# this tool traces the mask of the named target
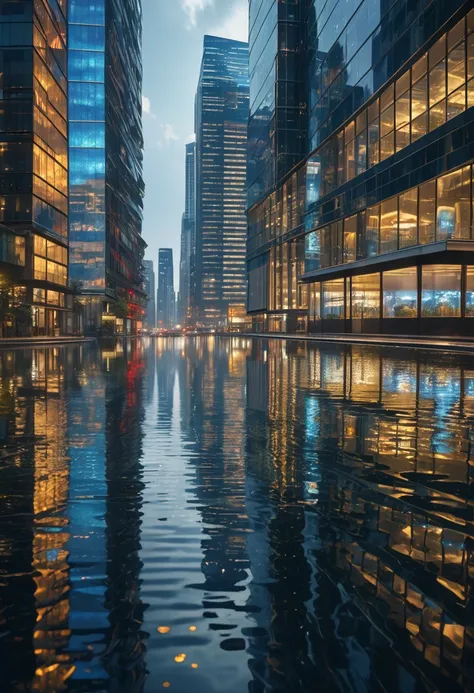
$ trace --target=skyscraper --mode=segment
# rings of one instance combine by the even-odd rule
[[[474,11],[470,2],[458,0],[448,3],[366,1],[337,4],[303,0],[293,5],[266,0],[250,0],[251,103],[249,161],[248,307],[256,329],[288,332],[472,335],[471,318],[474,314],[474,238],[472,185],[474,154]],[[280,80],[287,69],[294,88],[284,90]],[[279,101],[283,93],[294,105],[279,113]],[[303,113],[306,122],[293,132],[293,121]],[[260,118],[263,130],[260,141],[253,123]],[[260,107],[256,93],[269,94]],[[287,30],[274,29],[284,21]]]
[[[33,334],[55,334],[68,331],[72,326],[67,309],[69,299],[67,287],[68,281],[68,154],[66,49],[67,29],[64,3],[55,4],[43,0],[33,3],[25,1],[0,3],[0,171],[0,265],[2,292],[9,295],[10,308],[16,322],[26,322],[29,331],[31,319]],[[22,314],[16,309],[27,306]]]
[[[191,310],[191,278],[194,273],[195,235],[195,186],[196,182],[195,169],[195,143],[193,142],[186,145],[185,207],[185,211],[182,218],[181,237],[179,301],[178,310],[178,321],[183,324],[192,319]]]
[[[134,333],[144,317],[146,296],[143,290],[142,263],[145,245],[141,235],[144,185],[142,178],[142,153],[143,145],[141,115],[142,70],[141,57],[141,6],[139,0],[107,0],[99,0],[91,5],[74,0],[69,0],[69,46],[70,190],[70,223],[71,279],[81,287],[85,309],[85,329],[93,332],[112,320],[118,303],[126,315],[126,330]]]
[[[157,327],[168,329],[174,326],[175,320],[175,303],[173,253],[172,249],[159,249],[158,277],[157,314]]]
[[[152,329],[156,327],[156,323],[155,280],[154,263],[150,260],[144,260],[143,264],[144,266],[144,290],[148,297],[145,320],[145,324],[147,328]]]
[[[246,229],[246,156],[249,98],[248,65],[248,44],[211,36],[204,36],[204,49],[195,107],[196,153],[196,253],[195,272],[196,322],[202,326],[215,328],[225,324],[229,305],[244,303],[246,294],[245,259]]]

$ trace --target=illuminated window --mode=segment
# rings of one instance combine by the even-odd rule
[[[316,321],[321,319],[321,283],[316,283],[309,286],[309,320]]]
[[[466,300],[465,311],[466,317],[474,317],[474,267],[467,267],[466,274]]]
[[[420,236],[419,240],[420,244],[425,244],[434,242],[435,238],[435,205],[436,183],[434,180],[424,184],[419,187],[419,232]]]
[[[46,280],[46,260],[35,255],[34,258],[34,278],[40,280]]]
[[[411,246],[417,244],[417,187],[399,196],[399,247],[402,248]]]
[[[46,239],[42,237],[35,234],[34,239],[34,253],[43,257],[46,257]]]
[[[411,267],[398,270],[383,272],[383,314],[385,318],[416,318],[418,314],[417,267]]]
[[[46,291],[43,289],[37,288],[33,288],[33,302],[36,303],[45,303],[46,299]]]
[[[347,218],[344,222],[344,262],[352,262],[356,260],[357,223],[357,215]]]
[[[461,313],[461,267],[448,265],[432,265],[430,266],[424,266],[422,272],[422,317],[459,317]]]
[[[336,319],[344,319],[344,278],[326,282],[322,283],[322,309],[323,319],[327,320]]]
[[[397,250],[398,246],[398,202],[397,198],[393,198],[381,204],[380,240],[380,253],[385,253]]]
[[[365,275],[352,277],[352,318],[361,319],[375,319],[380,317],[380,273]]]
[[[437,239],[463,238],[470,238],[471,194],[470,189],[470,167],[468,166],[441,177],[437,182]]]

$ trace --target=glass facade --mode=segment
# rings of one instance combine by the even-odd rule
[[[276,0],[250,0],[249,16],[250,20],[249,32],[250,46],[249,58],[250,92],[249,140],[248,153],[248,199],[249,207],[262,199],[282,177],[304,156],[306,143],[306,127],[304,101],[303,43],[302,39],[306,7],[304,2],[293,0],[283,3]]]
[[[69,35],[68,64],[69,81],[70,179],[70,230],[71,280],[79,282],[84,290],[105,290],[105,71],[105,0],[69,0]]]
[[[157,327],[161,329],[168,329],[173,327],[175,323],[175,303],[174,280],[174,274],[173,253],[172,249],[160,249],[158,261],[158,282],[157,305]]]
[[[390,198],[357,214],[315,230],[306,235],[306,271],[334,266],[371,258],[418,245],[425,245],[439,241],[473,239],[473,217],[474,199],[472,193],[472,166],[468,165],[410,190],[398,196]]]
[[[102,306],[86,329],[99,329],[101,320],[110,320],[108,305],[120,300],[127,302],[127,315],[132,333],[138,328],[145,314],[146,295],[143,285],[143,259],[145,244],[141,237],[143,185],[142,164],[141,82],[142,78],[141,51],[141,6],[138,0],[111,1],[69,0],[69,47],[68,51],[70,142],[70,222],[71,278],[85,295],[101,297]]]
[[[68,91],[66,70],[67,10],[64,0],[39,0],[35,3],[19,0],[0,3],[0,269],[4,278],[10,284],[15,306],[32,307],[34,293],[39,287],[52,295],[62,287],[57,303],[64,311],[66,304],[64,290],[68,282],[68,111],[67,107]],[[69,330],[66,313],[45,311],[44,333]],[[43,255],[40,264],[34,251],[38,238],[55,256],[49,260]],[[27,328],[29,334],[43,333],[34,323]],[[56,254],[61,256],[61,263],[56,262]]]
[[[249,107],[248,44],[216,37],[206,36],[204,40],[204,50],[196,100],[196,222],[195,275],[194,280],[197,324],[214,328],[226,324],[229,306],[244,304],[246,297],[246,280],[245,247],[247,225],[245,213],[246,205],[246,182],[247,136]]]
[[[248,269],[261,263],[268,276],[267,292],[248,306],[258,324],[274,311],[307,316],[308,330],[346,332],[432,332],[451,335],[468,333],[473,289],[471,275],[474,264],[473,198],[474,122],[474,12],[469,2],[438,3],[368,0],[314,2],[307,0],[301,12],[306,75],[307,149],[290,175],[282,177],[256,206],[249,191]],[[298,256],[296,281],[301,302],[293,302],[291,285],[284,279],[290,274],[292,245],[303,248],[303,257]],[[271,300],[276,290],[284,293],[280,301]],[[286,319],[287,330],[294,328],[295,320]]]
[[[195,257],[196,239],[195,234],[196,198],[196,144],[194,142],[186,144],[185,177],[185,211],[182,218],[181,231],[179,293],[178,318],[179,323],[184,324],[188,322],[192,323],[196,300],[194,295]]]

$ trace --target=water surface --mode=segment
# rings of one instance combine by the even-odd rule
[[[474,691],[473,524],[474,359],[467,356],[398,349],[209,337],[145,341],[0,352],[0,693],[42,692],[153,693],[166,688],[181,693],[261,693]]]

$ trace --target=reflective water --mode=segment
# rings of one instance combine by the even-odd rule
[[[0,352],[0,692],[154,693],[165,688],[182,693],[283,693],[391,691],[474,691],[473,525],[474,358],[392,349],[209,337],[186,340],[132,341],[115,345]]]

